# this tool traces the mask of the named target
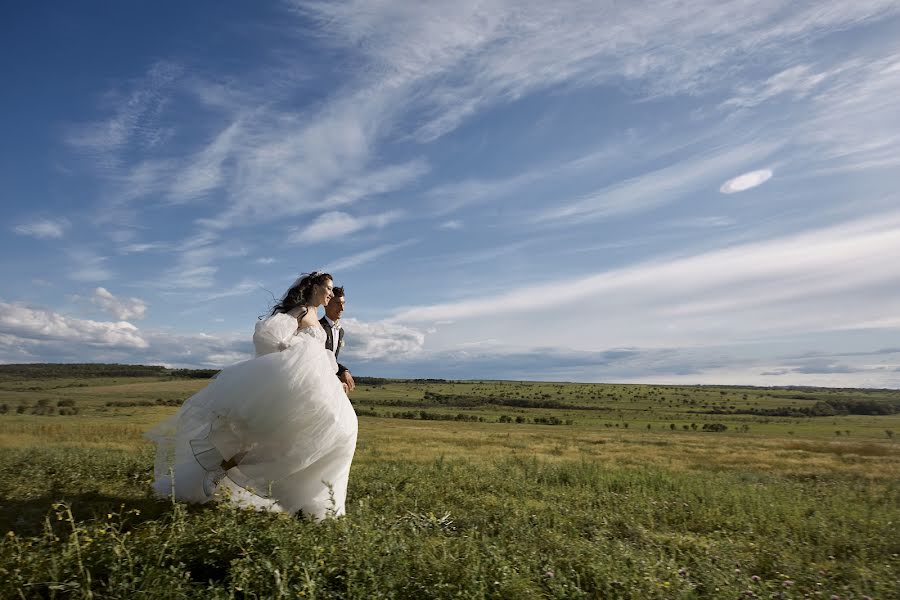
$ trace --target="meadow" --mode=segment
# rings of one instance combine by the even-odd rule
[[[237,510],[221,504],[193,506],[151,498],[152,450],[142,434],[206,384],[203,373],[109,366],[0,368],[0,598],[236,598],[900,598],[900,432],[900,392],[893,390],[536,383],[529,382],[362,379],[352,398],[360,416],[360,437],[351,477],[347,517],[318,524],[287,516]]]

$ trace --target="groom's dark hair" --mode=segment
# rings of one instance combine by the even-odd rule
[[[334,287],[333,289],[333,293],[334,297],[344,297],[344,290],[343,286],[339,286],[341,287]]]

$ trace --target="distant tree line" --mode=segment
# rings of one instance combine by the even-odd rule
[[[459,382],[442,379],[396,379],[375,377],[359,376],[354,376],[355,383],[359,385],[383,385],[391,383],[412,383],[435,384],[450,384],[457,383]]]
[[[370,408],[356,407],[357,416],[367,416],[417,420],[472,422],[491,422],[524,424],[528,423],[554,425],[572,425],[573,421],[569,419],[564,420],[553,416],[537,416],[530,418],[519,415],[519,416],[500,415],[496,422],[484,416],[460,413],[456,414],[430,412],[423,410],[411,410],[400,412],[380,412]]]
[[[423,396],[424,400],[429,403],[445,406],[466,407],[471,407],[491,405],[524,408],[564,409],[573,410],[605,410],[605,407],[586,405],[571,404],[552,399],[549,394],[542,394],[541,398],[537,399],[511,398],[499,397],[491,395],[483,396],[448,394],[426,391]]]
[[[204,379],[208,379],[218,374],[219,370],[215,369],[172,369],[164,374],[177,378]]]
[[[32,363],[30,364],[8,364],[0,365],[0,379],[37,379],[111,377],[162,377],[207,379],[218,373],[218,369],[170,369],[166,367],[157,365],[143,365],[88,363]]]
[[[856,415],[890,415],[900,413],[900,399],[875,400],[871,399],[836,399],[821,400],[810,406],[789,406],[770,408],[741,408],[730,410],[716,409],[709,411],[701,411],[712,414],[749,414],[763,416],[796,417],[810,417]]]

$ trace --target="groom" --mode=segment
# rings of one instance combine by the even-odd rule
[[[344,332],[339,323],[345,304],[345,296],[343,287],[334,287],[333,292],[334,296],[325,307],[325,315],[320,321],[326,333],[326,349],[333,351],[336,359],[344,343]],[[337,377],[346,387],[348,392],[355,388],[355,383],[349,370],[343,365],[338,363]]]

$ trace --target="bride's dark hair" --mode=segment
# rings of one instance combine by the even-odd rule
[[[309,301],[314,286],[319,285],[324,285],[326,281],[333,280],[331,274],[315,271],[310,273],[302,275],[292,285],[282,297],[280,301],[273,307],[271,315],[278,313],[285,313]]]

